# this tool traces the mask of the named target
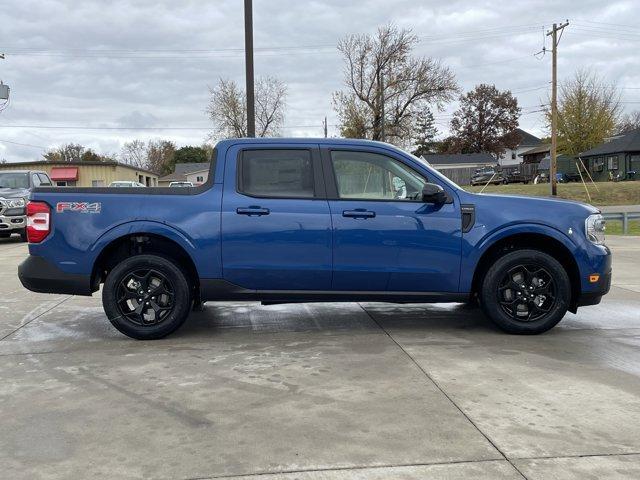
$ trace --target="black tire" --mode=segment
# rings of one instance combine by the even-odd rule
[[[569,276],[561,264],[548,254],[535,250],[524,249],[511,252],[497,259],[484,276],[480,293],[482,309],[489,318],[504,331],[513,334],[540,334],[554,327],[565,315],[571,299],[571,286]]]
[[[28,239],[26,229],[23,229],[19,231],[21,239],[24,242],[28,242]]]
[[[102,294],[104,310],[114,327],[129,337],[141,340],[149,340],[162,338],[177,330],[184,322],[190,313],[191,297],[187,275],[171,260],[157,255],[145,254],[131,257],[124,260],[111,270],[105,281]]]

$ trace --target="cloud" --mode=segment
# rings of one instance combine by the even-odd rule
[[[117,152],[123,143],[132,139],[169,138],[180,144],[199,144],[206,138],[210,124],[205,112],[209,88],[220,76],[244,83],[242,2],[236,0],[216,1],[120,0],[107,3],[95,0],[4,0],[0,49],[7,57],[0,61],[0,78],[12,87],[11,107],[0,113],[0,158],[14,161],[40,158],[42,148],[70,142],[82,143],[98,151]],[[390,21],[411,29],[421,38],[415,54],[437,57],[452,67],[463,90],[485,81],[516,92],[521,106],[534,107],[546,101],[550,70],[550,54],[541,60],[532,56],[548,43],[542,29],[569,16],[570,23],[560,45],[559,78],[569,77],[577,68],[593,66],[604,77],[623,86],[640,86],[640,69],[636,55],[639,36],[633,26],[640,17],[640,3],[626,0],[611,0],[604,6],[600,0],[532,0],[527,2],[458,0],[417,2],[413,0],[323,1],[272,0],[254,3],[255,67],[257,75],[276,75],[289,85],[285,135],[320,136],[325,114],[331,126],[337,122],[331,104],[331,93],[343,86],[343,62],[334,45],[348,33],[368,33]],[[545,122],[540,112],[522,116],[521,127],[542,135]],[[41,128],[37,126],[145,127],[141,130]],[[455,102],[436,115],[439,128],[445,132]],[[631,89],[622,91],[625,101],[640,100]],[[149,129],[153,127],[193,127],[193,130]],[[36,145],[31,147],[8,144],[1,140]]]

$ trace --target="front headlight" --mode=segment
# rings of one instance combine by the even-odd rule
[[[587,239],[593,243],[599,245],[603,245],[605,242],[605,228],[606,222],[601,214],[593,214],[588,217],[585,221],[585,231]]]
[[[26,204],[25,199],[21,198],[17,199],[11,199],[6,201],[6,204],[8,208],[21,208],[25,207]]]

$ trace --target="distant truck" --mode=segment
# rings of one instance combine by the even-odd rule
[[[4,170],[0,172],[0,238],[7,238],[14,234],[19,234],[24,241],[27,241],[26,230],[27,223],[26,212],[26,204],[32,189],[38,186],[52,186],[52,183],[47,173],[42,171],[20,170]]]
[[[206,301],[253,300],[265,303],[378,301],[398,303],[479,302],[486,315],[507,332],[521,334],[543,333],[580,306],[597,304],[610,288],[611,252],[604,244],[604,222],[597,208],[584,204],[554,199],[468,193],[420,159],[387,144],[368,141],[328,139],[226,139],[215,146],[208,179],[202,186],[183,188],[36,188],[27,207],[30,256],[19,266],[19,279],[31,291],[91,296],[103,283],[102,298],[107,317],[118,330],[136,339],[158,339],[178,329],[193,308]]]

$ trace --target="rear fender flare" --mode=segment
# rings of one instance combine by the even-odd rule
[[[91,258],[92,266],[104,249],[114,241],[121,238],[137,234],[144,235],[144,234],[155,235],[166,238],[180,245],[189,256],[198,270],[198,265],[195,259],[196,248],[192,241],[182,232],[175,228],[160,222],[150,221],[133,221],[118,225],[112,228],[99,237],[90,248]]]

